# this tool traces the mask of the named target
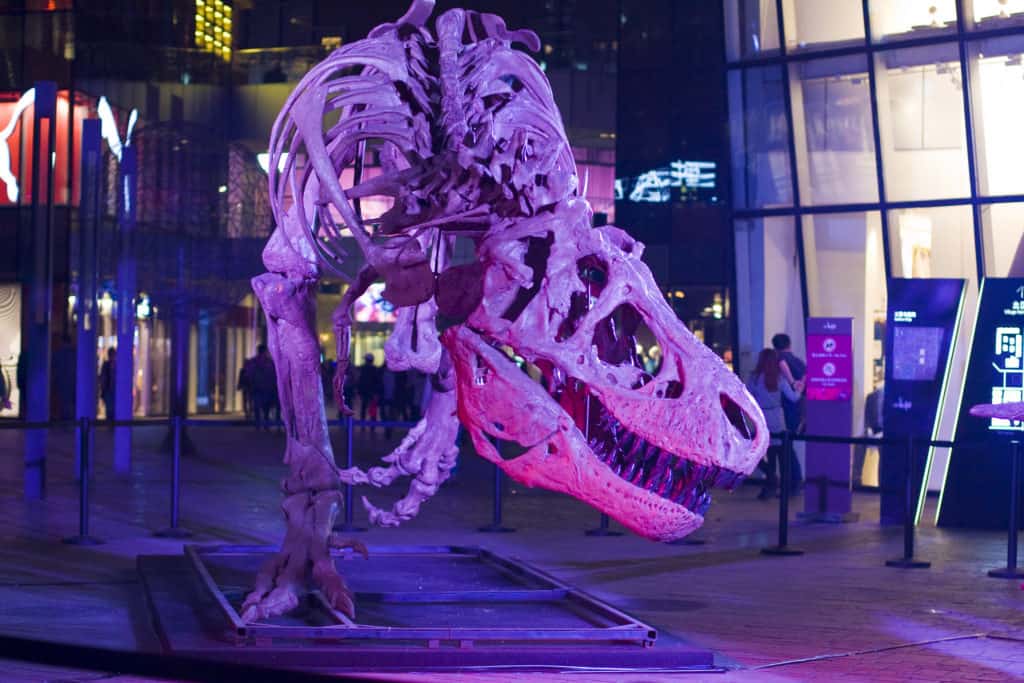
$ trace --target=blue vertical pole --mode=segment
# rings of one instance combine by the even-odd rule
[[[117,346],[115,370],[115,420],[132,420],[133,414],[135,312],[135,300],[137,284],[137,272],[134,247],[137,175],[136,148],[128,144],[123,148],[118,180],[119,212],[118,218],[120,239],[117,275]],[[131,471],[132,448],[132,427],[115,427],[114,438],[114,468],[116,472],[127,473]]]
[[[81,164],[81,197],[79,209],[79,248],[77,306],[76,395],[75,416],[81,426],[96,419],[97,395],[96,379],[97,371],[97,271],[101,150],[101,122],[97,119],[83,120]],[[92,430],[83,430],[84,436],[76,442],[75,463],[75,475],[79,476],[84,469],[81,465],[84,448],[92,448]],[[91,441],[84,444],[86,437]]]
[[[27,340],[23,347],[26,354],[26,419],[32,422],[48,422],[50,418],[50,380],[51,324],[53,297],[53,254],[52,237],[53,215],[53,170],[51,155],[55,149],[56,117],[56,83],[49,81],[36,82],[33,120],[31,210],[30,226],[31,262],[28,283]],[[24,495],[27,500],[45,498],[47,435],[46,429],[34,429],[26,432],[24,459]],[[45,145],[42,138],[43,120],[47,120]]]
[[[344,508],[342,521],[334,526],[334,531],[361,532],[368,529],[356,525],[353,520],[354,506],[354,492],[351,484],[345,483],[344,488]],[[351,469],[354,465],[353,455],[354,451],[353,437],[354,433],[354,418],[350,415],[345,418],[346,438],[346,468]]]

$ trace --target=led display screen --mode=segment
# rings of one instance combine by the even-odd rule
[[[894,329],[893,348],[893,379],[903,381],[934,381],[939,365],[940,353],[945,332],[943,327],[901,326]]]
[[[372,283],[365,293],[356,300],[353,309],[354,318],[356,322],[368,323],[394,323],[397,318],[392,304],[383,297],[385,283]]]

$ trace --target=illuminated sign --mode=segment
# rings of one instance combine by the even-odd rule
[[[672,162],[667,166],[649,170],[634,178],[621,178],[614,181],[615,200],[628,199],[633,202],[666,203],[673,200],[673,190],[677,190],[676,199],[681,200],[692,198],[700,191],[715,190],[717,177],[716,163],[711,161],[679,161]],[[712,201],[718,200],[712,196]]]
[[[5,184],[8,198],[12,202],[17,202],[19,194],[19,188],[17,180],[12,172],[11,163],[11,158],[8,140],[12,135],[20,117],[25,110],[34,103],[35,95],[34,88],[26,91],[19,99],[14,108],[10,119],[6,126],[0,131],[0,178]]]
[[[939,526],[954,526],[976,528],[1005,528],[1008,520],[1008,486],[1010,463],[1006,442],[1019,436],[1024,427],[1020,422],[996,419],[987,420],[969,416],[970,407],[981,404],[1024,401],[1024,278],[985,278],[981,287],[957,421],[955,442],[965,444],[952,449],[942,482],[937,521]],[[983,449],[968,445],[986,443]]]
[[[377,282],[370,285],[365,293],[356,300],[353,307],[353,317],[356,322],[394,323],[397,319],[393,304],[386,300],[383,295],[385,284],[381,282]]]
[[[261,152],[256,155],[258,164],[265,174],[269,172],[269,162],[270,156],[269,152]],[[289,155],[287,152],[282,152],[278,159],[278,172],[283,172]]]
[[[806,394],[808,401],[850,401],[852,396],[852,387],[853,377],[851,324],[849,320],[813,318],[809,320],[808,334],[806,338],[807,358]],[[813,322],[814,329],[809,325]]]
[[[125,140],[122,142],[112,110],[105,96],[101,96],[97,103],[97,113],[101,122],[101,135],[106,141],[112,153],[120,163],[122,158],[123,148],[129,146],[133,130],[138,119],[138,109],[132,109],[129,116],[126,132]]]
[[[216,54],[226,61],[230,61],[232,42],[232,7],[221,0],[195,0],[194,31],[195,45],[202,50]]]
[[[0,180],[4,183],[9,201],[13,203],[17,202],[20,191],[18,180],[12,171],[9,141],[22,115],[35,102],[35,90],[33,88],[24,92],[13,108],[8,122],[0,132]],[[129,145],[132,133],[138,118],[138,110],[133,108],[129,115],[125,141],[121,140],[113,112],[106,98],[101,96],[97,103],[97,114],[101,122],[101,133],[114,156],[120,162],[123,152],[123,148]]]
[[[1020,402],[1024,401],[1024,328],[1019,324],[995,326],[993,338],[994,342],[992,365],[996,376],[991,387],[991,403],[996,404]],[[1018,287],[1015,291],[1015,297],[1002,311],[1003,316],[1010,319],[1024,315],[1024,287]],[[999,431],[1009,430],[1024,431],[1024,422],[999,418],[991,418],[988,429]]]

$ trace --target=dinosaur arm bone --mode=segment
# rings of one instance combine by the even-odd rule
[[[450,359],[444,353],[438,374],[432,378],[434,390],[424,417],[393,452],[383,459],[389,466],[372,468],[366,473],[345,470],[342,474],[343,480],[352,477],[358,483],[368,483],[378,487],[388,485],[401,476],[413,476],[408,493],[387,511],[375,507],[364,496],[363,504],[369,513],[371,523],[382,526],[393,527],[416,516],[422,503],[434,495],[455,466],[459,450],[455,443],[460,425],[456,413],[457,399],[454,378],[454,373]]]
[[[355,281],[346,291],[332,315],[332,321],[336,342],[336,352],[337,364],[333,380],[333,388],[336,405],[340,413],[347,415],[353,415],[352,410],[345,404],[343,395],[345,376],[350,362],[351,310],[354,303],[367,289],[377,277],[376,271],[370,265],[365,265],[358,273]]]

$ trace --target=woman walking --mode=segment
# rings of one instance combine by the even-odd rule
[[[749,390],[763,412],[768,430],[774,434],[785,431],[786,425],[783,403],[783,397],[792,402],[797,402],[803,387],[803,381],[797,381],[794,387],[781,373],[778,353],[773,348],[766,348],[760,352],[757,364],[747,384]],[[778,477],[776,471],[782,456],[789,457],[789,454],[783,454],[782,438],[773,437],[767,451],[767,464],[763,460],[760,466],[766,472],[766,483],[757,498],[764,499],[774,495],[777,487]]]

